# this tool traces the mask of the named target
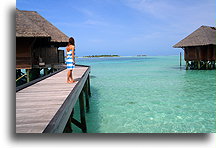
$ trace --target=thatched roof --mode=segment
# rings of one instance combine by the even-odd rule
[[[216,28],[214,27],[204,26],[202,26],[196,30],[185,38],[173,46],[175,48],[182,48],[192,46],[197,46],[212,45],[216,45]]]
[[[16,37],[51,37],[51,36],[42,30],[41,29],[41,28],[32,22],[27,16],[22,13],[22,11],[16,10]]]
[[[67,36],[57,28],[40,15],[35,11],[22,11],[17,9],[16,12],[16,37],[51,37],[51,42],[63,43],[67,43],[69,37]]]

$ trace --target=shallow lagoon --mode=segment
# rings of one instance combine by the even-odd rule
[[[105,58],[77,58],[77,64],[91,65],[91,88],[92,96],[90,99],[90,112],[86,114],[88,133],[209,133],[216,132],[216,99],[215,95],[216,85],[216,70],[190,70],[186,71],[184,67],[180,68],[179,65],[179,56],[159,56],[151,57],[147,56],[145,57],[127,57]],[[79,120],[79,113],[78,102],[75,108],[75,118]],[[73,126],[74,132],[81,132],[81,130]]]

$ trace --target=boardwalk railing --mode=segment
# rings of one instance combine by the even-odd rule
[[[62,68],[58,70],[49,74],[44,76],[31,81],[22,85],[16,87],[16,92],[20,91],[21,90],[34,84],[45,79],[54,75],[66,69],[67,68]]]
[[[69,131],[72,130],[70,126],[70,122],[73,123],[82,129],[83,132],[87,132],[86,122],[85,119],[84,98],[83,93],[87,94],[86,95],[86,105],[90,103],[89,102],[88,98],[90,94],[91,93],[87,90],[90,88],[89,78],[90,68],[89,66],[88,68],[82,76],[78,83],[75,86],[58,111],[48,125],[44,131],[44,133],[62,133],[64,130],[66,126],[67,129],[65,130]],[[79,97],[80,113],[80,118],[81,122],[79,122],[75,119],[73,117],[73,109],[78,99]],[[87,108],[89,107],[88,105]],[[68,126],[65,125],[67,124]],[[87,93],[88,91],[88,95]],[[68,125],[67,123],[68,121]]]

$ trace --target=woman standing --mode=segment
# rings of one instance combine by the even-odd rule
[[[66,60],[68,72],[67,73],[67,83],[73,83],[75,82],[72,76],[72,71],[75,67],[75,42],[73,38],[71,36],[69,39],[69,42],[66,48],[67,52],[67,60]]]

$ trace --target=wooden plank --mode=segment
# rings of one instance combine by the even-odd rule
[[[66,78],[67,70],[64,70],[42,80],[32,84],[28,87],[20,89],[16,94],[16,133],[39,133],[46,132],[59,133],[63,132],[65,126],[68,120],[73,108],[84,85],[90,72],[90,68],[88,67],[77,66],[73,72],[74,78],[78,80],[78,82],[71,84],[66,83]]]
[[[44,127],[42,126],[46,125],[47,122],[42,122],[40,123],[23,124],[19,124],[16,126],[16,130],[20,132],[17,133],[42,133],[43,131],[44,130],[40,127]]]

